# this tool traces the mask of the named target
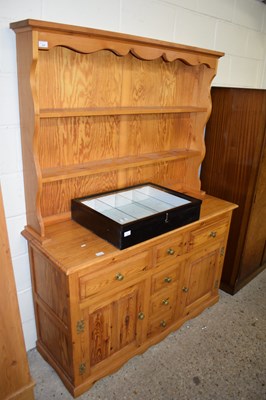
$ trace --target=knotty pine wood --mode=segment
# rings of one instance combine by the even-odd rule
[[[26,20],[11,24],[17,35],[17,52],[20,95],[22,141],[25,176],[26,202],[29,230],[34,230],[41,241],[45,240],[47,224],[70,218],[70,200],[75,197],[111,190],[149,181],[169,187],[201,193],[198,170],[205,153],[203,130],[211,111],[210,84],[216,72],[218,59],[222,53],[126,35],[34,20]],[[44,47],[39,48],[39,40]]]
[[[39,40],[46,41],[49,50],[57,45],[61,45],[68,40],[69,47],[76,50],[84,53],[88,53],[98,51],[109,46],[117,55],[124,55],[131,52],[140,58],[148,59],[152,60],[161,57],[168,61],[172,61],[178,58],[188,60],[188,64],[193,65],[197,65],[200,61],[212,68],[217,67],[217,56],[222,56],[224,53],[205,49],[178,44],[170,43],[163,41],[118,33],[77,26],[56,23],[31,19],[21,20],[10,24],[11,28],[18,32],[26,30],[30,28],[39,32]],[[86,40],[89,35],[95,39],[90,42]]]
[[[195,116],[188,114],[177,114],[163,115],[152,115],[120,117],[116,116],[102,117],[89,117],[50,119],[42,120],[39,143],[40,165],[42,169],[50,168],[69,167],[74,169],[76,165],[83,165],[89,169],[90,163],[94,162],[91,167],[91,173],[97,174],[97,164],[112,159],[114,163],[121,158],[131,157],[136,163],[141,161],[140,157],[149,156],[164,160],[164,152],[178,151],[179,150],[184,152],[183,156],[186,157],[186,151],[197,151],[196,145],[190,147],[190,142],[195,141],[191,124],[194,124]],[[185,130],[187,135],[182,135]]]
[[[182,106],[197,106],[199,102],[198,98],[201,90],[202,78],[206,73],[211,78],[211,70],[202,64],[192,68],[179,61],[168,63],[159,58],[151,62],[139,59],[130,54],[123,57],[118,57],[110,51],[104,50],[90,54],[81,54],[62,47],[56,47],[47,52],[42,51],[39,55],[39,74],[40,78],[39,85],[44,89],[40,98],[40,109],[99,108],[130,107],[150,107],[159,106],[163,108],[175,105]]]
[[[94,295],[99,293],[103,293],[107,290],[111,288],[119,287],[120,283],[118,280],[114,284],[114,278],[117,274],[117,272],[123,276],[123,280],[129,280],[136,277],[142,276],[145,271],[149,268],[151,264],[150,257],[149,253],[144,252],[142,253],[131,257],[130,260],[124,260],[122,263],[116,262],[111,270],[110,268],[107,274],[106,270],[104,270],[103,273],[96,271],[93,273],[86,274],[81,276],[79,281],[80,289],[80,299],[84,300]]]
[[[198,171],[205,152],[203,132],[211,111],[210,84],[216,73],[218,59],[223,53],[122,34],[33,20],[28,20],[10,24],[17,36],[21,111],[23,115],[21,127],[24,151],[25,175],[27,214],[27,225],[23,233],[28,242],[33,285],[35,311],[38,337],[37,348],[57,372],[68,389],[75,396],[82,394],[98,379],[114,371],[133,356],[141,353],[187,321],[218,301],[218,289],[232,211],[236,205],[205,195],[202,191]],[[151,182],[203,198],[200,220],[188,225],[121,251],[70,219],[70,202],[72,198],[108,191],[146,182]],[[31,168],[35,172],[31,180]]]
[[[38,269],[34,269],[32,272],[32,278],[34,285],[35,292],[38,293],[38,298],[35,299],[40,303],[44,302],[46,304],[52,309],[54,314],[66,325],[69,323],[68,300],[69,296],[68,285],[66,277],[60,273],[56,268],[50,269],[50,264],[48,260],[43,256],[41,252],[36,251],[34,255],[34,262],[38,264]],[[57,296],[58,292],[61,293],[61,296]],[[43,284],[44,280],[46,283],[45,287]]]
[[[198,307],[199,303],[203,303],[207,300],[212,297],[217,288],[215,290],[215,276],[219,270],[220,254],[220,249],[221,245],[219,242],[209,248],[206,248],[192,255],[186,266],[185,273],[185,284],[184,288],[188,290],[187,294],[183,291],[182,295],[186,298],[183,301],[184,313],[187,314],[192,310]]]
[[[27,215],[27,224],[38,234],[42,236],[44,231],[43,222],[40,213],[40,204],[39,206],[40,197],[39,193],[40,189],[40,168],[35,162],[35,156],[37,151],[35,138],[39,128],[39,124],[35,120],[35,111],[39,104],[33,99],[37,97],[38,90],[37,86],[33,91],[31,85],[31,80],[35,80],[34,71],[33,67],[37,64],[37,49],[31,43],[37,40],[37,36],[35,32],[27,31],[20,34],[16,39],[18,78],[20,121],[22,134],[21,137],[22,144],[23,166],[24,176],[26,180],[24,187],[25,192]]]
[[[34,400],[34,395],[33,389],[34,383],[30,375],[23,334],[20,316],[14,276],[10,252],[3,202],[2,198],[1,185],[0,186],[0,313],[1,317],[0,334],[0,346],[1,350],[0,365],[0,395],[1,399],[15,400]]]
[[[106,159],[101,161],[92,161],[74,166],[46,168],[43,172],[43,177],[42,181],[45,183],[54,182],[61,180],[83,176],[95,175],[99,173],[103,173],[112,170],[118,170],[125,169],[125,165],[128,168],[134,167],[135,165],[142,166],[156,163],[156,161],[160,164],[169,161],[180,160],[184,160],[195,157],[196,155],[200,156],[199,151],[176,149],[178,150],[164,151],[156,153],[148,153],[144,155],[138,156],[123,157]]]
[[[88,108],[66,109],[68,108],[60,109],[41,109],[39,117],[42,119],[50,118],[79,117],[98,116],[119,115],[127,115],[164,114],[190,113],[205,112],[207,111],[206,107],[182,106],[173,106],[169,107],[155,106],[144,106],[142,107],[106,107]]]
[[[138,251],[139,247],[144,248],[142,243],[136,245],[131,248],[126,249],[122,252],[90,231],[71,220],[47,226],[47,240],[40,244],[37,239],[26,230],[22,233],[28,241],[33,242],[35,247],[44,254],[48,259],[56,264],[59,269],[63,271],[68,275],[78,270],[83,266],[91,266],[92,273],[102,267],[102,265],[109,266],[106,263],[106,256],[112,255],[112,263],[116,263],[118,255],[122,261],[128,259]],[[228,202],[206,195],[203,200],[201,208],[200,223],[195,222],[178,230],[178,237],[189,231],[197,225],[196,232],[206,227],[211,216],[212,218],[211,231],[221,220],[225,220],[224,215],[236,207]],[[175,234],[173,239],[171,232],[167,233],[146,242],[150,245],[160,245],[166,242],[171,246],[172,241],[180,243]],[[104,257],[97,257],[96,253],[104,252]]]
[[[30,237],[29,232],[25,231],[30,246],[36,317],[38,329],[37,347],[42,354],[56,370],[66,386],[74,396],[81,394],[91,386],[95,380],[114,371],[131,357],[140,353],[157,342],[208,306],[218,301],[218,289],[233,204],[207,196],[203,201],[201,219],[189,225],[124,250],[120,251],[73,221],[69,221],[49,226],[49,239],[41,244],[34,236]],[[168,296],[172,303],[170,308],[158,307],[159,296]],[[83,321],[84,327],[83,332],[78,333],[77,328],[78,321]],[[114,278],[118,272],[125,276],[121,283]],[[217,235],[213,237],[209,234],[217,227]],[[175,251],[173,255],[167,253],[169,246]],[[143,320],[137,318],[140,312],[145,314]],[[183,287],[189,287],[189,292],[183,291]],[[96,256],[101,250],[105,254]],[[166,322],[166,326],[161,325],[162,320]],[[170,282],[164,278],[171,278]],[[162,253],[164,247],[164,258]]]

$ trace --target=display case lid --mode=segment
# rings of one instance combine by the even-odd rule
[[[85,206],[89,207],[122,225],[131,222],[169,210],[190,203],[190,201],[179,196],[167,192],[149,185],[145,185],[143,186],[129,189],[110,194],[91,197],[82,201]]]

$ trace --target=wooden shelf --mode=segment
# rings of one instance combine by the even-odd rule
[[[93,161],[86,163],[76,165],[61,167],[56,167],[43,169],[42,178],[43,183],[47,183],[78,177],[92,175],[109,171],[116,170],[126,169],[131,167],[135,167],[164,162],[185,159],[195,157],[201,155],[200,151],[183,149],[174,150],[154,153],[152,153],[136,156],[123,157],[111,159]]]
[[[75,117],[96,116],[119,115],[156,114],[187,113],[191,113],[206,112],[208,108],[204,107],[183,106],[175,107],[170,107],[155,106],[151,107],[100,107],[94,108],[58,109],[41,109],[40,112],[39,117],[43,119],[46,118],[54,118]]]
[[[188,187],[190,191],[200,192],[199,165],[205,153],[203,134],[211,109],[210,84],[216,73],[218,60],[221,53],[168,43],[150,41],[150,39],[130,37],[120,34],[71,27],[71,31],[66,30],[66,25],[51,24],[28,20],[12,25],[19,38],[17,53],[20,94],[22,143],[24,158],[25,184],[29,189],[26,193],[27,223],[43,241],[46,236],[46,217],[60,215],[66,215],[70,212],[71,198],[83,196],[87,186],[92,194],[150,181],[167,187],[172,184],[178,188]],[[38,47],[38,40],[46,46],[33,54],[31,50]]]

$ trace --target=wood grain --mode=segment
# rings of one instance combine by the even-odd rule
[[[265,180],[259,177],[264,175],[265,165],[263,153],[265,148],[266,114],[266,91],[254,89],[212,88],[213,107],[212,114],[206,129],[206,144],[207,152],[202,167],[201,179],[203,189],[211,194],[233,202],[239,205],[238,210],[234,213],[229,238],[229,243],[222,276],[222,284],[224,289],[233,294],[238,290],[261,269],[263,264],[266,235],[265,224],[261,224],[265,207],[264,206],[263,194],[265,190]],[[256,191],[261,200],[257,203],[260,207],[256,207]]]
[[[69,221],[47,226],[49,240],[40,243],[29,232],[25,233],[29,242],[31,251],[34,255],[31,260],[34,278],[35,304],[36,317],[38,328],[38,338],[37,347],[50,364],[54,367],[71,393],[75,396],[84,392],[95,380],[112,372],[132,356],[141,352],[164,337],[191,317],[218,300],[218,286],[223,260],[221,249],[226,243],[229,225],[222,222],[229,220],[232,210],[235,206],[227,202],[206,196],[202,205],[201,219],[184,227],[120,251],[73,221]],[[211,238],[202,233],[211,228],[217,228],[217,237]],[[199,235],[201,239],[197,241],[197,247],[189,246],[189,238]],[[172,259],[167,250],[169,244],[176,249],[176,254]],[[115,276],[118,271],[124,275],[123,281],[116,281]],[[185,286],[189,287],[187,294],[181,289]],[[165,299],[169,300],[169,305],[161,304]],[[67,305],[68,313],[64,312]]]
[[[201,185],[198,175],[199,168],[205,153],[203,131],[211,109],[211,102],[209,92],[210,83],[216,73],[217,61],[221,53],[113,33],[57,24],[46,23],[30,20],[11,24],[17,34],[22,132],[28,224],[40,237],[41,242],[45,239],[47,223],[57,222],[70,216],[70,202],[72,198],[124,187],[149,181],[183,190],[191,190],[199,194]],[[39,40],[47,44],[47,49],[39,47]],[[76,37],[68,32],[80,32]]]
[[[121,286],[121,282],[116,279],[117,274],[121,274],[123,277],[123,283],[127,282],[131,280],[136,277],[141,277],[145,271],[149,268],[149,254],[144,252],[130,258],[130,260],[125,260],[121,263],[116,263],[110,270],[105,267],[104,273],[101,275],[101,279],[99,281],[99,271],[93,274],[89,274],[85,275],[80,278],[80,299],[83,300],[89,297],[99,293],[103,293],[107,290],[118,288]]]
[[[160,106],[156,106],[128,107],[110,107],[70,108],[59,108],[41,109],[39,116],[42,119],[53,118],[76,117],[96,116],[125,115],[134,115],[157,114],[194,113],[198,113],[207,111],[206,107],[198,107],[192,106],[186,105],[188,106],[172,106],[166,107]]]
[[[265,134],[261,157],[259,165],[254,197],[250,212],[250,218],[246,234],[245,245],[242,257],[242,267],[239,277],[240,281],[245,279],[254,273],[257,269],[265,264],[266,260],[266,231],[265,224],[261,221],[266,221],[266,143],[265,145],[266,136]]]
[[[219,267],[220,255],[220,242],[207,249],[206,248],[197,253],[194,254],[189,260],[185,270],[184,283],[182,294],[184,299],[182,299],[183,305],[183,312],[185,315],[189,315],[191,310],[193,310],[198,307],[203,302],[204,302],[213,295],[215,278]],[[187,293],[183,290],[187,290]]]
[[[18,83],[19,92],[20,94],[19,98],[20,116],[23,163],[23,169],[25,178],[24,183],[28,223],[40,236],[44,235],[43,225],[40,213],[40,195],[41,191],[40,178],[40,170],[37,155],[37,140],[39,131],[39,127],[35,117],[35,109],[38,113],[38,89],[36,86],[36,81],[38,76],[37,59],[37,50],[33,43],[36,39],[36,35],[31,32],[23,32],[17,38]]]
[[[218,287],[223,260],[222,251],[226,244],[230,217],[235,204],[205,196],[202,203],[200,220],[121,251],[70,219],[70,199],[122,188],[140,183],[153,182],[202,197],[199,168],[205,153],[203,131],[211,110],[210,85],[216,73],[218,59],[222,54],[217,52],[109,32],[31,20],[11,24],[20,39],[19,44],[21,54],[24,46],[34,49],[34,57],[27,53],[27,65],[33,65],[30,82],[24,77],[32,92],[25,98],[20,94],[27,107],[33,106],[31,115],[22,110],[32,129],[29,138],[25,139],[37,182],[32,186],[29,174],[25,174],[25,181],[35,200],[35,227],[29,219],[23,234],[29,242],[34,290],[34,300],[38,335],[37,348],[57,372],[74,397],[82,394],[98,379],[113,372],[130,358],[142,352],[218,300]],[[217,230],[217,238],[208,238],[208,230],[211,226]],[[21,134],[27,136],[27,130],[23,129]]]
[[[127,346],[137,346],[141,329],[141,325],[138,321],[138,314],[141,308],[142,300],[141,301],[142,293],[140,290],[142,286],[141,284],[132,287],[120,294],[114,296],[109,299],[106,305],[97,307],[97,304],[95,310],[91,309],[88,318],[89,318],[90,349],[90,362],[92,367],[124,349]]]
[[[179,58],[190,65],[205,64],[212,68],[217,67],[217,58],[222,56],[225,53],[193,47],[189,47],[184,45],[171,43],[159,40],[151,39],[118,33],[77,26],[49,22],[31,19],[11,23],[9,26],[17,32],[28,30],[35,30],[39,32],[39,39],[42,41],[47,41],[47,49],[57,46],[63,45],[81,52],[93,52],[110,47],[117,55],[125,55],[130,51],[138,57],[146,59],[153,59],[163,56],[165,60],[172,61]],[[89,37],[94,37],[90,44],[86,39]]]
[[[11,258],[7,230],[1,188],[0,184],[0,313],[1,317],[0,336],[1,357],[0,358],[0,392],[1,399],[14,399],[21,400],[25,399],[34,400],[34,395],[33,389],[34,383],[30,375],[25,346],[19,310],[16,288]]]
[[[32,262],[34,266],[32,270],[32,274],[34,282],[34,291],[36,296],[38,293],[38,299],[42,300],[53,312],[66,326],[69,322],[68,305],[69,292],[68,294],[68,286],[65,275],[60,272],[60,270],[55,269],[49,261],[39,252],[35,251],[32,256]],[[57,297],[58,290],[62,295]]]
[[[39,52],[39,84],[42,89],[42,95],[39,100],[41,110],[50,109],[90,109],[107,107],[111,108],[118,107],[144,107],[144,111],[149,107],[171,107],[175,106],[184,107],[192,106],[197,107],[206,107],[200,96],[202,75],[212,71],[204,66],[196,66],[192,68],[179,61],[167,63],[161,59],[156,60],[152,63],[144,60],[140,60],[129,54],[124,57],[118,57],[110,51],[105,50],[90,54],[81,54],[62,47],[57,47],[47,52]]]

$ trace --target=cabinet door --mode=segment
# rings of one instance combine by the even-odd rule
[[[207,247],[200,251],[193,253],[190,258],[188,258],[184,271],[184,283],[181,289],[182,291],[182,301],[183,315],[188,315],[208,301],[213,297],[217,296],[218,292],[219,282],[224,253],[224,249],[220,243]]]
[[[97,303],[88,307],[83,311],[85,326],[83,341],[84,347],[84,358],[81,362],[82,367],[86,375],[101,370],[109,364],[111,369],[113,369],[113,363],[117,363],[118,366],[130,358],[130,353],[134,351],[142,342],[146,324],[145,316],[146,312],[144,309],[144,294],[145,282],[141,282],[131,287],[124,289],[119,293],[102,299]]]

